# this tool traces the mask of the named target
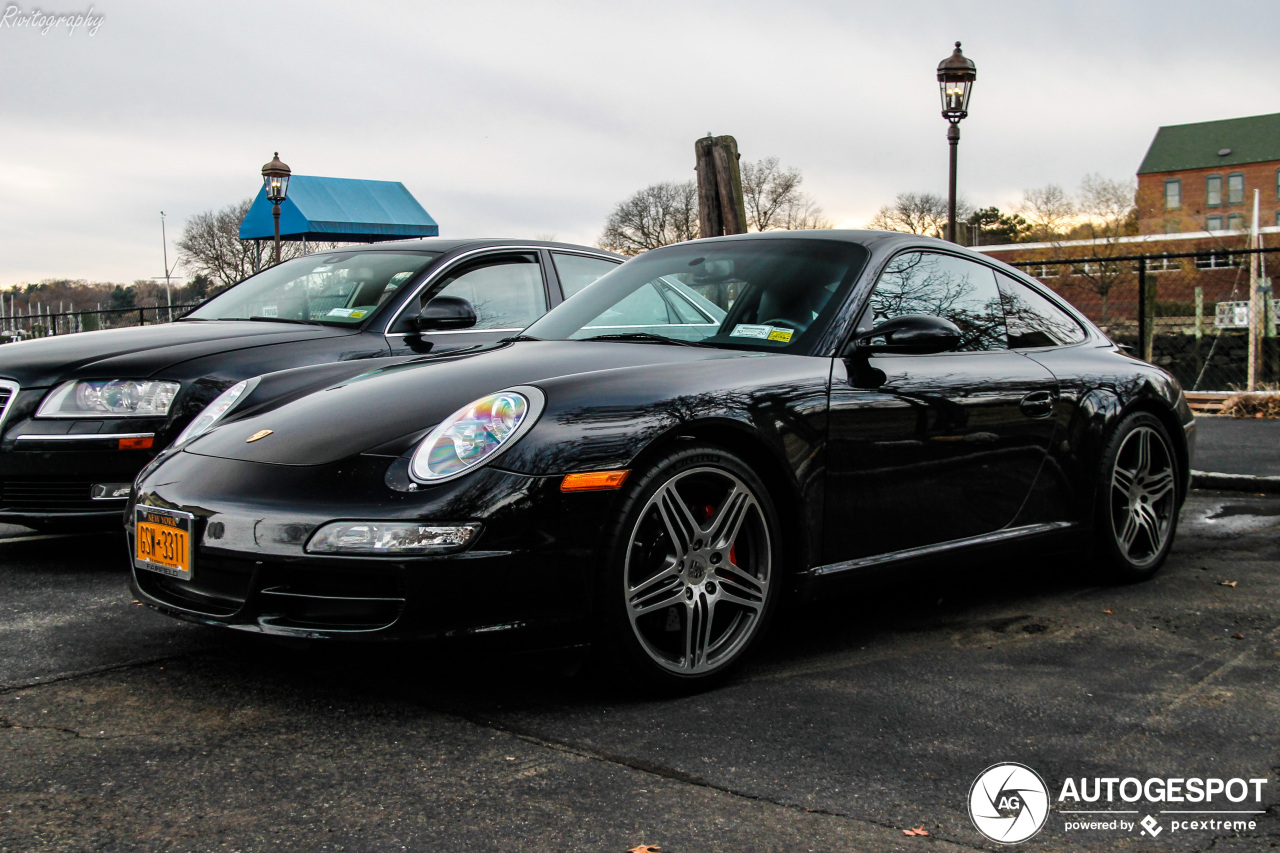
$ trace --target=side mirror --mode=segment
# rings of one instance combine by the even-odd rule
[[[853,342],[857,352],[869,354],[880,353],[929,354],[945,352],[954,349],[961,341],[961,330],[953,323],[940,317],[928,315],[902,315],[885,321],[872,329],[857,336]]]
[[[429,300],[423,307],[416,319],[415,324],[419,331],[466,329],[475,326],[479,319],[472,304],[467,300],[459,297],[440,295]]]

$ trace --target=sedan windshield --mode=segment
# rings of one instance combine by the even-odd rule
[[[440,254],[431,252],[339,251],[325,255],[311,255],[284,262],[247,279],[214,298],[183,319],[191,320],[264,320],[357,326],[391,298]]]
[[[527,328],[524,336],[547,340],[609,340],[691,344],[763,351],[806,352],[830,322],[865,263],[867,251],[859,245],[831,240],[789,238],[687,243],[651,251],[610,272]]]

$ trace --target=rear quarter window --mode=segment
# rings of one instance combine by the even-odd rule
[[[1005,311],[1009,346],[1014,349],[1060,346],[1081,343],[1087,336],[1083,328],[1067,313],[1026,285],[1004,274],[998,274],[997,278]]]

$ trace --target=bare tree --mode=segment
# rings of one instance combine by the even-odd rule
[[[215,211],[210,210],[188,217],[177,243],[180,264],[197,273],[203,273],[213,279],[220,288],[229,286],[243,280],[254,271],[254,248],[252,243],[238,239],[239,228],[252,203],[252,199],[246,199]]]
[[[778,157],[769,157],[756,162],[742,162],[741,167],[741,179],[749,231],[824,229],[832,227],[815,201],[799,189],[803,179],[799,169],[781,167]]]
[[[1077,214],[1076,203],[1060,185],[1049,184],[1042,187],[1024,190],[1023,199],[1017,210],[1031,226],[1029,236],[1032,241],[1047,242],[1059,239],[1070,226]]]
[[[179,263],[194,274],[204,276],[213,283],[213,290],[218,291],[237,283],[255,272],[255,264],[258,249],[252,240],[240,240],[239,235],[240,225],[252,204],[252,199],[246,199],[215,211],[209,210],[189,217],[184,225],[181,237],[177,241]],[[304,242],[293,240],[286,240],[281,242],[281,260],[288,260],[308,253],[326,251],[341,247],[342,243],[323,241]],[[273,249],[269,240],[261,245],[263,266],[270,266]]]
[[[933,193],[904,192],[897,195],[892,203],[881,207],[868,223],[868,227],[873,229],[895,231],[945,238],[948,219],[948,200]],[[957,201],[957,221],[966,220],[972,216],[973,211],[966,202]]]
[[[1121,180],[1106,179],[1097,174],[1089,174],[1082,180],[1079,194],[1073,205],[1078,221],[1067,235],[1069,239],[1081,241],[1080,249],[1072,248],[1073,253],[1091,258],[1088,262],[1075,266],[1070,284],[1090,291],[1099,297],[1103,323],[1109,321],[1109,296],[1112,289],[1130,276],[1133,271],[1133,263],[1114,260],[1126,253],[1120,239],[1137,233],[1136,183],[1133,179]]]
[[[636,255],[654,248],[693,239],[699,236],[697,183],[691,180],[684,182],[671,182],[652,184],[617,204],[609,216],[604,230],[597,241],[601,248],[627,255]]]

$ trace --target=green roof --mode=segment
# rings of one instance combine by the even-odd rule
[[[1280,161],[1280,113],[1267,115],[1161,127],[1158,131],[1139,169],[1138,174],[1233,166],[1259,162]],[[1231,152],[1222,156],[1218,153],[1228,148]]]

